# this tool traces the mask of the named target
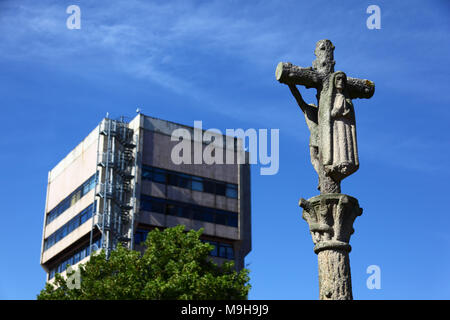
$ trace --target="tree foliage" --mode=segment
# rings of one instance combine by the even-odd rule
[[[124,299],[176,299],[199,300],[222,299],[246,299],[250,288],[248,270],[244,269],[239,272],[235,271],[233,262],[227,262],[219,266],[212,262],[208,254],[214,247],[210,244],[201,242],[199,238],[203,230],[184,232],[184,226],[171,227],[162,231],[155,229],[148,233],[144,253],[120,247],[111,252],[108,260],[102,250],[99,254],[93,254],[87,263],[78,266],[81,279],[79,288],[70,288],[69,280],[56,273],[54,284],[47,283],[37,298],[41,300]],[[75,271],[73,271],[66,276],[71,277]]]

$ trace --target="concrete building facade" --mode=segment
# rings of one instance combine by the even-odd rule
[[[251,249],[251,213],[250,170],[248,162],[240,159],[248,160],[249,154],[242,149],[242,140],[236,137],[221,136],[226,143],[223,147],[215,142],[205,143],[202,138],[203,131],[187,126],[139,114],[129,122],[106,118],[73,150],[49,172],[41,252],[41,265],[47,273],[47,281],[52,281],[56,273],[64,274],[67,266],[86,262],[92,252],[103,248],[108,253],[121,243],[133,249],[140,250],[148,232],[154,228],[165,228],[182,224],[186,226],[186,230],[204,228],[202,240],[212,243],[216,247],[211,253],[212,259],[219,263],[228,260],[234,260],[238,270],[244,267],[244,259]],[[181,142],[171,138],[174,131],[182,129],[185,133],[184,137],[190,144],[191,159],[199,159],[193,152],[213,147],[223,155],[222,164],[188,163],[175,164],[171,157],[174,147]],[[225,157],[233,157],[233,163],[226,161]]]

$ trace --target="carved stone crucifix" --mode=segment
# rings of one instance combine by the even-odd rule
[[[359,98],[370,98],[374,94],[375,86],[372,81],[348,77],[342,71],[334,72],[334,45],[328,40],[321,40],[317,42],[315,52],[316,60],[312,62],[312,67],[304,68],[280,61],[276,69],[276,79],[280,82],[288,85],[297,102],[304,113],[308,127],[311,133],[310,142],[311,161],[319,177],[319,189],[321,194],[334,193],[340,193],[340,184],[341,180],[358,170],[359,164],[356,136],[355,116],[352,99]],[[296,85],[302,85],[308,88],[317,88],[317,105],[305,103]]]
[[[310,145],[311,161],[319,176],[319,189],[321,194],[308,200],[301,198],[298,205],[303,208],[303,219],[307,221],[314,245],[314,251],[318,255],[319,275],[319,298],[325,300],[353,299],[352,293],[349,254],[351,247],[349,243],[350,237],[354,232],[353,222],[362,212],[357,199],[341,193],[340,181],[355,172],[359,167],[359,163],[357,147],[355,114],[352,99],[359,98],[370,98],[374,93],[375,87],[372,81],[348,77],[341,71],[334,72],[335,61],[333,55],[334,47],[330,40],[321,40],[317,42],[315,52],[316,58],[311,67],[305,68],[282,62],[278,64],[276,71],[276,78],[279,82],[287,84],[304,114],[310,133]],[[296,86],[301,84],[307,88],[316,88],[318,104],[306,104]]]

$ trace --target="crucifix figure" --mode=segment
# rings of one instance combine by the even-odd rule
[[[334,47],[330,40],[319,40],[316,45],[315,54],[316,58],[313,62],[312,67],[304,68],[287,63],[280,62],[276,69],[276,79],[280,82],[288,85],[297,102],[304,114],[310,133],[310,149],[311,161],[319,177],[319,185],[320,195],[306,200],[301,198],[298,205],[303,208],[303,219],[307,221],[314,245],[314,251],[318,255],[319,275],[319,299],[328,300],[353,299],[351,284],[349,253],[352,248],[349,244],[350,238],[354,231],[353,222],[362,212],[357,199],[341,193],[340,181],[358,170],[359,166],[356,132],[355,112],[352,100],[356,98],[369,98],[373,96],[375,87],[372,81],[348,77],[341,71],[334,72],[335,63],[333,53]],[[296,85],[317,89],[317,105],[305,103]]]
[[[310,145],[311,161],[319,177],[319,189],[321,194],[332,193],[340,193],[340,181],[355,172],[359,166],[356,133],[355,114],[352,99],[359,98],[370,98],[374,93],[375,86],[372,81],[347,77],[345,73],[341,71],[334,72],[335,63],[333,53],[334,47],[330,40],[321,40],[317,42],[315,52],[316,58],[311,67],[303,68],[287,63],[279,62],[276,71],[276,77],[279,82],[287,84],[305,116],[306,122],[310,132]],[[303,99],[296,85],[302,85],[308,88],[317,88],[317,106],[313,104],[307,104]]]

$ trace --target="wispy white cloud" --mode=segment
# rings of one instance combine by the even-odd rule
[[[204,90],[205,84],[211,81],[209,76],[205,78],[202,61],[203,57],[223,57],[245,62],[256,68],[273,61],[273,57],[283,52],[283,48],[272,44],[280,44],[283,34],[281,29],[273,27],[276,22],[266,18],[264,23],[241,16],[232,11],[226,12],[226,5],[221,1],[213,1],[198,5],[188,2],[149,3],[145,1],[134,0],[112,6],[81,6],[82,20],[82,29],[75,31],[66,29],[65,22],[68,16],[62,4],[48,4],[36,3],[15,7],[4,14],[0,23],[8,35],[0,46],[3,57],[56,64],[65,64],[82,59],[85,64],[95,64],[100,56],[104,63],[109,63],[119,72],[150,81],[158,85],[169,89],[178,94],[193,98],[203,104],[209,104],[212,108],[211,101],[223,101],[214,110],[228,116],[233,106],[229,104],[225,109],[226,97],[212,100],[211,93]],[[250,111],[246,114],[240,110],[239,117],[255,118]]]
[[[363,30],[366,17],[365,8],[325,6],[318,3],[308,3],[296,8],[292,3],[265,2],[247,3],[231,1],[209,1],[200,3],[188,1],[151,2],[140,0],[131,0],[107,5],[93,1],[81,2],[82,30],[66,30],[67,9],[61,2],[28,2],[26,6],[10,2],[0,17],[4,38],[0,46],[0,56],[65,66],[69,60],[94,67],[100,62],[119,72],[148,81],[191,99],[221,115],[249,119],[263,124],[292,122],[287,132],[294,136],[298,133],[293,122],[303,120],[287,118],[281,112],[273,112],[273,102],[267,101],[264,94],[254,97],[251,103],[258,106],[258,112],[245,106],[250,100],[239,101],[238,97],[212,89],[207,89],[214,77],[207,73],[215,62],[227,61],[226,70],[222,69],[218,77],[239,78],[240,68],[246,68],[247,74],[264,74],[264,80],[254,76],[251,81],[267,89],[269,75],[273,83],[273,69],[279,60],[288,60],[306,66],[314,59],[313,53],[315,41],[321,38],[332,38],[336,45],[337,67],[348,67],[362,72],[354,76],[383,78],[384,83],[402,93],[418,94],[423,90],[418,83],[405,80],[428,71],[424,66],[411,70],[411,63],[405,59],[399,60],[400,53],[394,52],[380,56],[380,51],[362,47],[360,51],[354,52],[352,43],[366,45],[368,34]],[[430,30],[426,29],[421,33],[405,34],[403,22],[398,21],[398,30],[385,37],[392,37],[389,41],[431,37]],[[356,16],[362,25],[357,28],[351,26]],[[433,97],[434,87],[428,85],[426,94]],[[402,80],[385,77],[387,70]],[[385,10],[384,17],[389,18],[392,12]],[[235,61],[237,66],[231,66],[229,61]],[[438,80],[434,85],[443,85]]]

